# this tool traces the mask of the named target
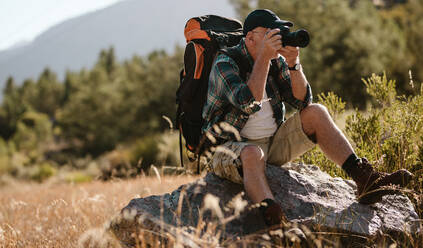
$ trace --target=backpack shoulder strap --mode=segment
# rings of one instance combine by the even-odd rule
[[[270,74],[273,78],[273,79],[270,84],[270,85],[276,96],[279,101],[283,101],[282,97],[281,96],[281,92],[278,86],[281,85],[285,82],[281,82],[280,77],[280,71],[277,65],[277,64],[276,60],[272,60],[271,63],[271,65],[269,71],[269,76]]]
[[[237,48],[233,47],[229,47],[229,48],[222,49],[218,52],[225,54],[234,60],[238,67],[240,71],[240,74],[241,78],[245,80],[246,78],[247,73],[252,71],[252,68],[248,62],[248,61],[241,53]]]

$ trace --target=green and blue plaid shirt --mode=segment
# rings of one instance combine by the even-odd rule
[[[217,138],[225,140],[235,139],[237,135],[232,128],[226,128],[232,126],[239,133],[246,123],[250,115],[261,109],[261,103],[256,101],[246,83],[249,75],[245,81],[240,77],[240,71],[238,66],[234,60],[227,55],[222,53],[217,56],[212,67],[210,74],[207,99],[203,109],[203,117],[205,121],[203,128],[204,133],[208,132]],[[266,86],[266,90],[273,112],[276,123],[278,127],[285,121],[285,110],[284,101],[299,110],[305,108],[312,100],[312,95],[310,85],[307,85],[307,93],[304,101],[298,100],[293,96],[289,71],[288,66],[281,55],[277,62],[280,78],[279,83],[285,84],[275,89],[282,89],[278,97],[270,84],[278,82],[276,79],[274,82],[272,76],[268,76]],[[243,38],[237,46],[243,56],[247,58],[252,69],[254,62],[246,47],[244,39]],[[221,123],[226,123],[226,125],[218,125]]]

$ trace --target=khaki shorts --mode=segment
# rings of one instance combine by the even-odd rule
[[[217,147],[209,163],[209,168],[218,176],[239,184],[243,184],[242,173],[242,164],[240,159],[240,155],[243,148],[249,145],[255,145],[261,148],[264,154],[267,163],[275,165],[282,165],[287,163],[300,156],[315,146],[315,143],[312,142],[303,131],[299,112],[297,112],[280,126],[273,137],[266,138],[255,140],[247,140],[242,142],[234,141],[229,141]]]

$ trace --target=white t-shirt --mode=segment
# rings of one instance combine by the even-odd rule
[[[273,116],[273,111],[267,96],[267,92],[264,92],[264,96],[261,109],[257,112],[249,116],[249,118],[247,122],[243,128],[240,133],[242,137],[250,139],[259,139],[273,136],[277,129],[277,125],[275,120]]]

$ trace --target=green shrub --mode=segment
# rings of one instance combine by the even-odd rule
[[[0,175],[6,174],[10,172],[10,161],[8,156],[0,155]]]
[[[158,164],[159,165],[178,166],[180,163],[179,140],[179,132],[173,132],[169,131],[161,135],[159,141],[158,146],[159,152],[157,156],[157,160]]]
[[[131,164],[138,164],[140,160],[141,161],[141,165],[144,170],[146,170],[150,165],[155,163],[156,162],[159,151],[158,145],[159,137],[158,135],[150,135],[152,136],[147,136],[139,139],[134,143],[131,154],[131,158],[130,160]]]
[[[108,180],[114,178],[125,178],[134,177],[140,174],[141,170],[139,162],[131,162],[131,156],[135,156],[131,154],[131,149],[125,148],[119,148],[107,153],[96,160],[100,171],[100,178],[103,180]]]
[[[79,183],[88,182],[92,181],[93,178],[89,175],[83,172],[79,171],[74,171],[76,172],[72,172],[66,175],[65,180],[70,183]]]
[[[421,91],[414,96],[407,97],[403,96],[397,96],[395,86],[395,81],[387,80],[385,73],[381,76],[373,75],[366,80],[363,80],[367,87],[367,91],[376,101],[378,105],[370,109],[365,116],[357,112],[347,119],[346,128],[346,133],[352,140],[356,146],[357,153],[361,155],[367,156],[379,166],[381,170],[389,172],[402,168],[413,170],[417,164],[422,163],[419,159],[421,152],[423,132],[423,96]]]
[[[0,136],[0,175],[1,175],[8,172],[10,167],[8,153],[8,148],[6,143]]]
[[[36,180],[34,181],[42,182],[46,179],[56,174],[56,170],[54,167],[54,166],[47,162],[43,162],[35,167],[31,175],[31,179]]]
[[[12,138],[12,140],[15,144],[18,150],[32,150],[39,149],[40,145],[51,140],[52,136],[52,125],[50,121],[48,115],[36,112],[26,112],[20,119],[17,124],[16,132]]]

